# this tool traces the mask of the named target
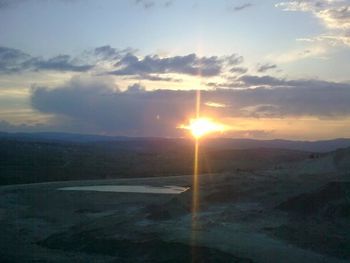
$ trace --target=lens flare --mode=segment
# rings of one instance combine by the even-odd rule
[[[198,139],[205,135],[212,133],[219,132],[223,133],[226,129],[225,125],[218,123],[215,122],[208,118],[204,118],[200,117],[202,118],[191,119],[189,124],[187,125],[180,125],[179,128],[189,130],[196,139]]]

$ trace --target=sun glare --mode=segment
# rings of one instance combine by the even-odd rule
[[[215,122],[208,118],[198,118],[196,119],[191,119],[189,124],[187,125],[181,125],[180,128],[189,130],[196,139],[198,139],[205,135],[210,134],[208,133],[223,132],[225,131],[225,126],[221,124]]]

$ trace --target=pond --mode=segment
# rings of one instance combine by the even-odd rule
[[[161,186],[139,185],[96,185],[94,186],[84,186],[68,187],[60,188],[57,190],[72,191],[89,191],[106,192],[135,193],[158,194],[179,194],[188,190],[189,188],[188,187],[172,186]]]

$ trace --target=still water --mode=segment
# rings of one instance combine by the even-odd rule
[[[134,193],[138,193],[161,194],[179,194],[189,189],[188,187],[172,186],[159,186],[139,185],[99,185],[95,186],[86,186],[68,187],[60,188],[57,190],[74,191],[87,191],[110,192],[117,192]]]

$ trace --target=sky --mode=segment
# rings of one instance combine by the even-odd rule
[[[98,0],[0,0],[0,131],[11,132],[66,132],[109,135],[179,137],[188,136],[188,131],[177,128],[196,116],[196,89],[201,90],[201,116],[208,117],[227,126],[228,130],[218,136],[239,138],[313,140],[350,137],[350,0],[216,0]]]

